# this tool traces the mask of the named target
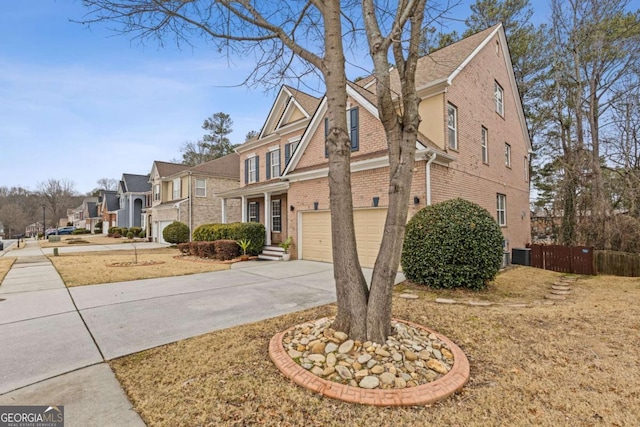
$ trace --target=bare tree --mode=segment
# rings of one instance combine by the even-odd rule
[[[257,56],[257,67],[246,80],[271,86],[288,78],[301,78],[311,73],[320,75],[325,84],[328,125],[329,180],[334,270],[337,294],[338,311],[334,326],[350,334],[354,339],[384,342],[390,329],[392,284],[398,268],[405,227],[419,118],[417,97],[415,91],[415,71],[426,0],[402,0],[396,4],[363,0],[362,4],[335,0],[295,2],[288,1],[258,2],[247,0],[192,1],[188,2],[134,0],[126,2],[111,0],[83,0],[90,9],[89,23],[106,20],[120,22],[122,32],[133,32],[139,37],[155,37],[162,41],[167,34],[175,34],[179,43],[188,42],[190,37],[205,36],[229,53],[252,54]],[[379,113],[386,132],[390,160],[389,205],[384,236],[374,270],[370,292],[363,276],[358,259],[354,228],[350,173],[350,141],[345,111],[347,105],[345,61],[345,43],[354,47],[358,35],[365,32],[373,62]],[[393,57],[400,88],[399,92],[391,92],[389,54]]]
[[[119,181],[117,179],[109,178],[101,178],[96,181],[98,185],[97,190],[100,190],[115,191],[118,189],[118,185]]]
[[[64,179],[60,180],[56,179],[49,179],[46,181],[38,184],[38,192],[42,199],[44,205],[52,214],[52,218],[51,222],[55,227],[59,219],[66,216],[66,209],[75,207],[78,202],[77,194],[73,182]]]

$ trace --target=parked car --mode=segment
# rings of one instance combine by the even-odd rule
[[[76,228],[72,226],[68,226],[64,227],[60,227],[56,229],[51,229],[47,230],[45,234],[47,237],[51,235],[68,235],[72,234],[75,229],[76,231]]]

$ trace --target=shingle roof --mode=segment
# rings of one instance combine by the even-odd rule
[[[106,209],[107,211],[112,212],[120,209],[117,194],[115,191],[105,191],[104,193]]]
[[[240,158],[237,153],[233,153],[195,166],[187,170],[195,174],[201,174],[240,180]]]
[[[165,177],[170,176],[189,168],[189,166],[184,164],[180,164],[160,161],[155,161],[156,168],[160,176],[161,177]]]
[[[97,204],[93,202],[88,202],[87,204],[87,208],[88,214],[90,218],[94,218],[98,216],[97,211]]]
[[[309,115],[313,115],[321,101],[321,98],[318,98],[301,91],[293,88],[289,86],[286,86],[288,90],[292,93],[294,98],[302,107]]]
[[[149,182],[149,175],[126,174],[125,172],[122,177],[122,181],[124,184],[124,188],[125,192],[131,192],[142,193],[147,192],[151,190],[151,185]]]

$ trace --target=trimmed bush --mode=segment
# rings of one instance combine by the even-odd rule
[[[250,222],[247,223],[211,224],[205,224],[196,228],[193,233],[193,240],[195,241],[240,240],[250,240],[251,243],[247,250],[247,254],[256,255],[261,252],[265,242],[265,226],[260,223]]]
[[[134,237],[134,233],[131,231],[130,230],[127,234],[127,238],[129,239],[133,239]]]
[[[215,248],[216,258],[223,261],[232,259],[236,258],[240,256],[240,248],[235,240],[220,239],[213,242]]]
[[[402,269],[407,279],[415,283],[429,285],[436,288],[445,288],[466,287],[474,289],[482,288],[495,277],[502,263],[504,238],[498,224],[488,211],[474,203],[459,198],[429,206],[419,211],[407,224],[401,260]]]
[[[207,258],[214,258],[216,257],[216,253],[215,242],[211,242],[208,241],[204,242],[198,242],[199,251],[200,257]]]
[[[137,237],[142,230],[142,229],[143,228],[139,227],[134,226],[134,227],[129,228],[129,232],[130,231]]]
[[[118,233],[120,233],[121,235],[120,229],[119,227],[113,226],[108,229],[108,234],[112,235]]]
[[[113,234],[109,237],[117,238],[121,238],[123,236],[118,232],[117,232]]]
[[[121,227],[120,230],[120,234],[124,236],[127,236],[128,234],[129,229],[126,227]]]
[[[147,237],[146,236],[146,230],[142,230],[138,233],[138,237],[143,238]]]
[[[190,242],[186,242],[184,243],[180,243],[177,245],[177,249],[179,250],[181,254],[186,255],[192,254],[191,253],[191,247]]]
[[[170,224],[164,228],[163,233],[163,237],[166,242],[174,244],[181,243],[189,241],[189,229],[187,225],[181,222],[175,221]]]
[[[71,234],[74,235],[86,234],[85,233],[85,229],[75,229],[77,230],[73,230]]]

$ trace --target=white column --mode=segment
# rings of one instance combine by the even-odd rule
[[[247,201],[246,196],[241,196],[241,222],[247,222]]]
[[[226,217],[226,199],[222,198],[224,199],[221,199],[221,221],[223,224],[227,222]]]
[[[265,242],[266,246],[271,245],[271,202],[270,193],[264,193],[264,205],[265,203],[264,212],[264,221],[266,237]]]

